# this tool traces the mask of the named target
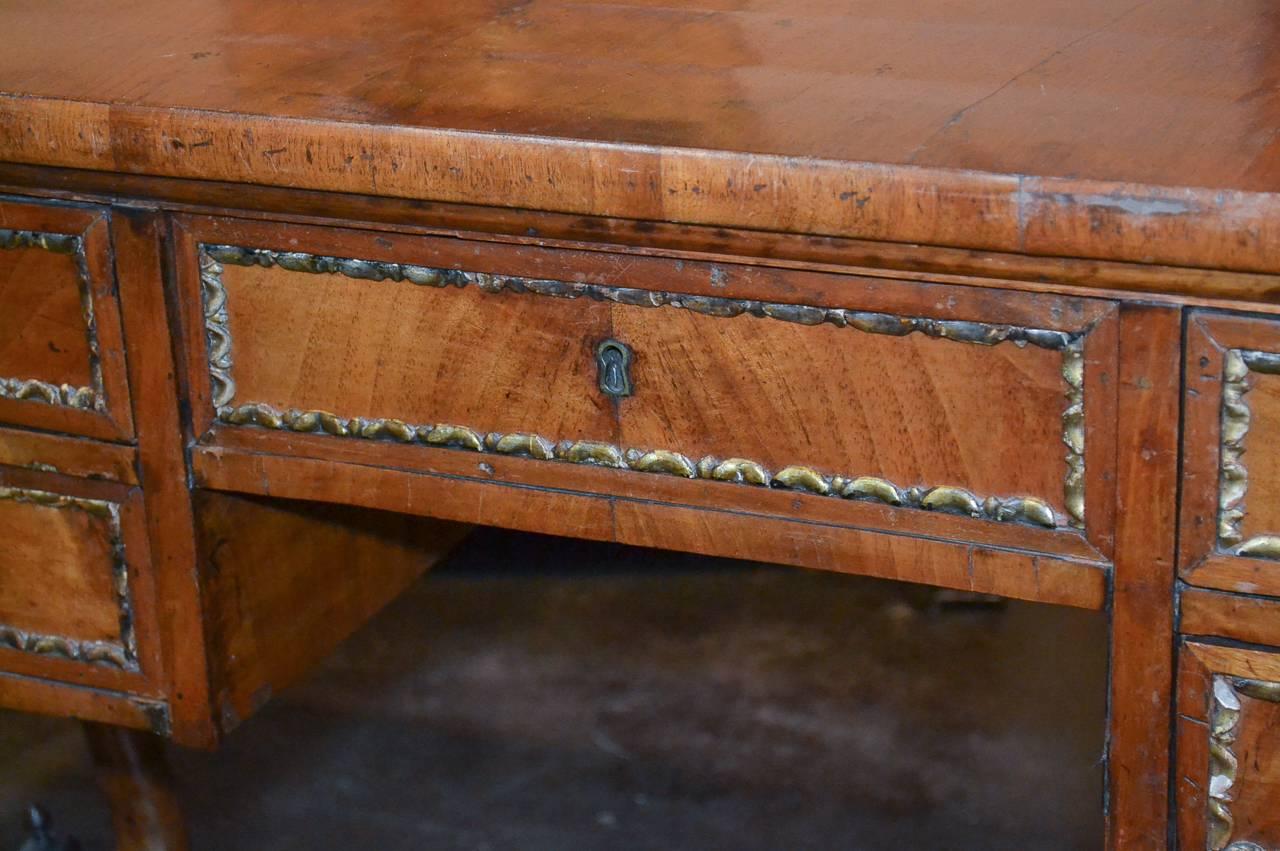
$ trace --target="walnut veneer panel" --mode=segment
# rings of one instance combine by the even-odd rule
[[[645,308],[615,307],[613,336],[634,348],[634,395],[620,401],[621,443],[626,446],[673,448],[690,457],[752,458],[775,472],[795,463],[825,472],[875,476],[902,486],[952,485],[982,496],[1029,496],[1039,498],[1066,518],[1067,449],[1063,443],[1063,413],[1070,389],[1064,377],[1064,352],[1030,345],[977,345],[921,335],[888,336],[825,325],[810,326],[745,316],[727,319],[672,309],[658,316]]]
[[[817,0],[603,4],[577,0],[462,4],[439,0],[355,5],[312,0],[281,8],[248,0],[139,2],[107,10],[81,0],[52,0],[37,7],[5,7],[0,25],[11,36],[0,64],[0,90],[31,95],[238,113],[670,146],[1036,174],[1050,173],[1175,185],[1194,175],[1200,184],[1274,189],[1276,159],[1265,156],[1277,105],[1254,89],[1275,69],[1276,25],[1264,0],[1210,6],[1190,0],[1158,0],[1130,8],[1099,0],[1065,4],[1051,0],[932,0],[908,4],[869,0],[850,7]],[[108,34],[120,62],[83,63]],[[173,152],[193,159],[205,151],[189,144]]]
[[[131,434],[131,418],[124,368],[124,354],[107,222],[103,211],[87,207],[26,204],[0,201],[0,421],[103,438],[128,438]]]
[[[451,423],[502,432],[540,432],[573,439],[615,439],[611,406],[597,393],[593,345],[608,335],[609,309],[598,302],[569,306],[552,299],[493,298],[473,286],[462,290],[389,284],[227,264],[222,275],[233,351],[237,400],[255,400],[281,409],[298,408],[396,418],[416,423]]]
[[[86,388],[95,383],[92,362],[95,358],[85,320],[82,299],[82,275],[70,240],[11,238],[16,247],[0,251],[0,376],[38,380],[46,384]]]
[[[438,561],[471,530],[469,526],[343,506],[265,500],[203,492],[197,499],[203,603],[209,636],[210,675],[219,732],[228,732],[263,705],[269,697],[309,672],[333,648]]]
[[[1185,423],[1183,443],[1182,576],[1192,584],[1232,591],[1280,596],[1280,449],[1280,323],[1268,319],[1203,312],[1195,314],[1187,329]]]
[[[1247,595],[1191,587],[1182,589],[1179,595],[1179,619],[1178,630],[1182,635],[1221,637],[1262,646],[1280,646],[1280,600],[1270,597]]]
[[[554,487],[583,487],[587,466],[654,474],[686,484],[686,500],[740,505],[746,491],[790,490],[852,505],[859,502],[1070,532],[1062,551],[1098,559],[1076,530],[1105,552],[1111,518],[1108,479],[1114,460],[1114,306],[1105,302],[773,270],[671,259],[194,218],[184,221],[179,251],[190,333],[205,344],[191,352],[197,433],[213,425],[334,436],[365,449],[369,463],[387,463],[387,444],[444,447],[538,462]],[[605,392],[598,346],[612,339],[628,352],[630,395]],[[630,495],[650,486],[619,478],[606,491]],[[477,458],[473,470],[492,478],[497,464]],[[1096,521],[1086,521],[1086,501],[1097,506]],[[1030,534],[1017,543],[1040,548]]]
[[[8,34],[0,80],[0,159],[14,162],[589,214],[1048,254],[1277,271],[1277,101],[1272,90],[1280,38],[1268,0],[1207,4],[1193,0],[1154,0],[1121,8],[1109,0],[953,0],[906,4],[882,0],[835,6],[822,0],[635,4],[561,0],[344,4],[314,0],[279,8],[247,0],[138,2],[107,7],[79,0],[0,8],[0,29]],[[82,62],[99,54],[108,38],[113,62]]]
[[[1247,378],[1249,389],[1242,401],[1250,411],[1249,429],[1244,439],[1246,452],[1241,459],[1246,467],[1248,476],[1245,510],[1239,524],[1239,534],[1244,541],[1259,540],[1272,535],[1280,535],[1280,371],[1269,373],[1251,369]],[[1276,341],[1280,351],[1280,327],[1278,327]],[[1280,364],[1280,355],[1275,359]]]
[[[1250,851],[1280,847],[1280,655],[1187,642],[1181,651],[1177,775],[1179,848]]]
[[[100,642],[122,645],[121,602],[115,590],[124,568],[116,548],[121,547],[117,518],[118,506],[104,501],[77,500],[39,491],[0,488],[0,540],[5,541],[0,553],[0,618],[6,642],[35,651],[46,638],[51,647],[60,638],[94,645]],[[73,649],[69,655],[82,655]]]
[[[126,496],[113,499],[76,495],[60,490],[60,478],[39,478],[18,483],[0,479],[0,577],[0,647],[10,652],[0,658],[0,670],[29,671],[33,665],[73,663],[114,671],[136,672],[139,668],[134,599],[137,593],[130,581],[130,565],[126,558],[124,516]],[[14,651],[24,657],[22,663],[13,655]]]
[[[0,672],[19,676],[18,682],[41,680],[66,682],[146,698],[160,698],[160,647],[155,635],[156,618],[150,544],[146,536],[141,490],[124,483],[0,465],[0,633]],[[72,448],[66,456],[68,468],[81,460]],[[44,457],[59,463],[64,457],[56,452]]]

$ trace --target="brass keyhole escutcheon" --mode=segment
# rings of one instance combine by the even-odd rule
[[[634,353],[628,346],[614,339],[607,339],[599,344],[596,349],[599,388],[604,394],[617,398],[631,396],[633,391],[630,369]]]

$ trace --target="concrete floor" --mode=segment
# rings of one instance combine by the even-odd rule
[[[490,531],[477,536],[342,648],[314,678],[279,697],[216,754],[174,752],[198,849],[297,851],[335,849],[511,851],[682,851],[686,849],[1078,849],[1100,847],[1106,631],[1101,614],[1016,603],[1001,609],[937,609],[926,589],[863,579]],[[110,849],[108,819],[91,780],[77,727],[66,721],[0,714],[0,850],[16,849],[21,804],[38,799],[91,851]]]

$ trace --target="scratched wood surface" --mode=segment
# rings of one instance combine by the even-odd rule
[[[101,203],[139,201],[190,214],[218,215],[230,208],[241,218],[315,224],[339,220],[348,226],[422,233],[485,233],[489,239],[580,247],[605,245],[638,253],[732,255],[736,262],[822,270],[840,274],[887,275],[914,280],[972,281],[1009,290],[1023,289],[1033,280],[1036,291],[1113,297],[1126,293],[1192,305],[1208,304],[1280,313],[1280,279],[1273,275],[1139,262],[1119,262],[834,237],[812,238],[798,233],[671,223],[331,192],[311,191],[198,179],[160,177],[0,162],[0,192]]]
[[[141,0],[108,8],[79,0],[0,10],[0,28],[8,34],[0,79],[0,160],[671,221],[740,226],[1013,251],[1277,271],[1280,100],[1275,93],[1277,23],[1266,0],[1215,4],[1170,0],[1116,6],[1112,1],[935,0],[904,6],[880,0],[835,6],[822,0],[596,4],[571,0],[347,4],[326,0],[277,4]],[[108,44],[115,62],[83,62]]]

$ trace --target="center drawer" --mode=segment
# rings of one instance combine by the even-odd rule
[[[748,487],[902,511],[938,512],[975,522],[1018,525],[1087,537],[1105,552],[1108,542],[1115,362],[1114,309],[1110,302],[967,287],[567,248],[192,218],[184,220],[182,250],[187,255],[190,335],[203,345],[193,367],[199,428],[260,429],[455,449],[561,465],[564,487],[575,487],[573,467],[600,467],[685,481],[709,500]],[[625,494],[636,480],[620,477],[609,489]]]

